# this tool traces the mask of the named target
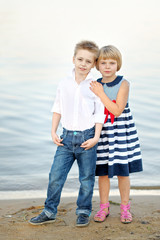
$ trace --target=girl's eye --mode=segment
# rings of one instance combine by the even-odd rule
[[[112,63],[112,65],[117,63],[113,62],[110,62],[111,65]]]

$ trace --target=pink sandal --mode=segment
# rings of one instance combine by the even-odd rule
[[[94,217],[94,221],[97,222],[102,222],[108,217],[110,212],[109,207],[109,202],[105,204],[100,204],[100,209],[96,214]],[[105,209],[108,208],[108,213],[107,213],[103,210]],[[95,218],[99,218],[100,220],[95,219]]]
[[[129,203],[126,205],[121,204],[120,207],[123,211],[121,212],[121,216],[120,219],[121,217],[121,222],[125,224],[127,223],[131,223],[132,221],[132,216],[130,212],[130,203]]]

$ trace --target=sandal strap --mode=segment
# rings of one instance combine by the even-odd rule
[[[121,211],[121,219],[129,219],[127,220],[132,221],[132,216],[130,212],[127,210],[130,210],[130,203],[129,203],[126,205],[121,204],[120,207],[123,211],[122,213]]]
[[[108,215],[110,211],[109,210],[109,201],[108,203],[104,203],[103,205],[101,202],[100,206],[100,209],[96,214],[95,216],[97,217],[106,216],[106,212],[103,210],[106,208],[108,208]]]
[[[109,203],[101,204],[100,205],[100,211],[102,209],[109,208],[110,207],[110,203],[108,202]]]
[[[121,204],[120,207],[121,209],[125,211],[130,210],[130,204],[131,206],[130,202],[126,205]]]
[[[122,212],[121,214],[121,218],[126,219],[130,219],[131,221],[132,217],[132,216],[130,212]]]
[[[100,210],[96,213],[95,217],[103,217],[101,216],[106,217],[106,215],[109,215],[110,212],[109,207],[110,206],[109,201],[108,203],[102,204],[100,204]],[[103,210],[106,208],[108,208],[108,214],[106,214],[107,213]]]
[[[106,217],[106,212],[102,210],[100,210],[96,213],[95,217],[101,218],[102,217]]]

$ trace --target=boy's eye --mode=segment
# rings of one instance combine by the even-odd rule
[[[80,61],[83,59],[79,58],[77,59]]]
[[[87,63],[91,63],[91,61],[87,61]]]

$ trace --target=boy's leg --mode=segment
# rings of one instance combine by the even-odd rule
[[[43,210],[48,217],[56,217],[57,211],[57,207],[60,201],[61,192],[67,177],[68,173],[70,170],[72,166],[75,159],[73,154],[68,148],[64,147],[58,147],[55,155],[53,164],[52,165],[51,170],[49,174],[49,181],[47,194],[47,198],[45,202],[45,209]]]
[[[92,209],[92,201],[93,191],[95,179],[95,175],[96,159],[96,147],[94,147],[88,150],[84,150],[82,154],[81,153],[77,160],[79,168],[79,175],[80,187],[77,203],[78,208],[76,209],[76,213],[77,215],[83,213],[88,215],[88,217],[91,213]]]
[[[63,140],[64,146],[62,146],[58,147],[55,155],[54,159],[49,176],[49,181],[47,194],[47,198],[45,202],[45,207],[42,213],[38,215],[38,216],[31,219],[30,219],[29,223],[35,225],[43,224],[47,223],[54,222],[56,217],[57,211],[57,207],[60,201],[61,192],[67,177],[68,173],[70,170],[72,166],[75,159],[73,152],[70,146],[71,144],[71,140],[65,133]]]
[[[76,212],[77,215],[82,214],[90,215],[92,210],[92,201],[93,191],[95,179],[95,174],[96,164],[97,154],[96,156],[97,145],[88,150],[84,150],[80,153],[77,153],[76,156],[77,161],[79,168],[79,175],[80,187],[77,202],[78,209],[77,207]],[[85,141],[93,137],[94,135],[94,129],[93,129],[88,132],[85,132],[84,137],[85,135],[84,139]]]
[[[72,152],[68,149],[65,147],[58,147],[56,152],[49,176],[49,182],[48,187],[47,198],[45,202],[45,207],[42,213],[40,214],[36,217],[31,218],[29,221],[30,224],[37,225],[54,222],[56,217],[57,211],[57,207],[60,201],[61,192],[66,179],[69,171],[74,161],[74,157]]]

